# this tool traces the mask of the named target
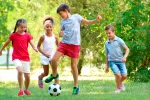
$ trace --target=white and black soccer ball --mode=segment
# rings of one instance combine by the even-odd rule
[[[51,84],[48,88],[48,93],[52,96],[59,96],[61,92],[61,86],[59,84],[53,83],[55,84]]]

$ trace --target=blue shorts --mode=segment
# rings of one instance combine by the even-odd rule
[[[120,74],[124,75],[127,75],[127,71],[126,66],[124,62],[119,62],[109,61],[109,65],[114,74],[122,73]]]

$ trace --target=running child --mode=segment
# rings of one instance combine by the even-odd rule
[[[43,82],[43,78],[49,74],[49,63],[51,66],[51,60],[53,57],[55,53],[55,45],[59,46],[58,45],[58,38],[54,35],[52,31],[53,31],[53,27],[54,21],[52,17],[48,16],[46,17],[45,18],[43,22],[45,32],[44,35],[41,36],[38,42],[37,49],[38,47],[38,50],[41,54],[41,58],[40,58],[42,66],[43,66],[43,70],[44,72],[39,75],[38,80],[38,86],[41,88],[45,87],[44,86]],[[55,83],[58,83],[57,79],[56,81],[55,79]],[[41,49],[41,44],[44,47],[42,48]]]
[[[66,4],[62,4],[57,8],[57,12],[61,17],[62,18],[61,25],[61,30],[59,34],[62,38],[62,40],[59,44],[58,48],[54,56],[51,61],[52,63],[52,74],[44,81],[47,83],[51,82],[53,79],[57,79],[59,76],[57,70],[57,63],[60,57],[64,55],[66,55],[70,57],[71,61],[71,67],[74,81],[74,85],[72,94],[78,94],[80,89],[79,90],[78,79],[78,69],[77,67],[78,61],[80,50],[80,43],[81,39],[80,34],[80,23],[82,22],[88,24],[93,24],[100,21],[102,18],[99,14],[95,20],[89,20],[85,19],[81,16],[78,14],[73,14],[71,15],[69,6]]]
[[[106,57],[106,72],[109,72],[109,66],[113,72],[115,76],[116,85],[116,89],[115,93],[120,93],[121,89],[123,91],[125,91],[125,87],[123,83],[123,82],[127,77],[127,71],[125,63],[128,55],[129,53],[129,49],[123,40],[115,35],[115,31],[113,26],[111,25],[107,25],[105,29],[108,39],[105,43]],[[123,57],[123,48],[125,50],[125,54]]]
[[[37,52],[37,50],[34,45],[32,39],[33,39],[31,35],[27,32],[27,24],[26,20],[22,19],[18,19],[15,26],[14,31],[9,37],[5,43],[0,50],[0,55],[2,55],[2,51],[12,40],[13,51],[12,55],[12,59],[18,72],[18,80],[20,91],[19,89],[18,96],[23,96],[25,92],[26,95],[31,95],[31,93],[28,89],[30,81],[30,59],[28,51],[28,45],[29,43],[36,52]],[[23,89],[23,75],[24,73],[25,81],[25,89]]]

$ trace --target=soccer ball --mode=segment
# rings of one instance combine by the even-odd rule
[[[55,84],[51,84],[48,88],[48,93],[52,96],[59,96],[61,92],[61,86],[59,84],[53,83]]]

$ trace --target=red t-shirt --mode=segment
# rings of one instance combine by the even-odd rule
[[[17,33],[17,32],[13,33],[12,33],[9,38],[12,42],[13,50],[12,56],[12,60],[18,59],[24,61],[30,61],[28,50],[28,45],[29,41],[33,39],[33,37],[29,34],[28,33],[22,34],[22,35]]]

